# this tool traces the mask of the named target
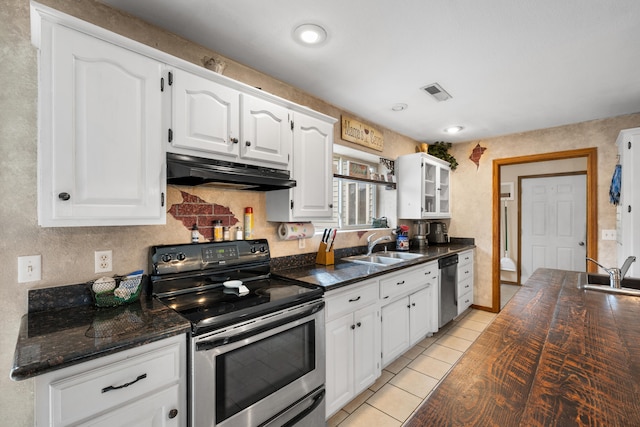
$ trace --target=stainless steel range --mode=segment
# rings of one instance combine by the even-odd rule
[[[283,425],[316,426],[325,424],[324,384],[325,380],[324,314],[321,288],[299,282],[273,277],[270,272],[270,254],[267,239],[246,241],[157,246],[151,248],[151,281],[154,296],[189,320],[193,324],[189,360],[189,424],[193,427],[224,426],[279,426]]]

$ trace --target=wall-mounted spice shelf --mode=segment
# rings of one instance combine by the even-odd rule
[[[368,183],[375,185],[384,185],[388,189],[396,189],[396,182],[389,182],[385,181],[362,178],[339,174],[333,174],[334,178],[339,178],[345,180]]]

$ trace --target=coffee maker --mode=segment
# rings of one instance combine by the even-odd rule
[[[422,249],[428,246],[427,236],[430,231],[430,225],[427,221],[421,220],[415,220],[414,223],[414,236],[411,241],[411,247],[417,249]]]
[[[446,224],[443,222],[430,222],[430,229],[427,235],[428,241],[431,244],[437,244],[448,243],[449,239],[448,237]]]

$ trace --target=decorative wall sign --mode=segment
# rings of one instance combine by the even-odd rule
[[[349,161],[347,163],[348,176],[366,179],[370,179],[369,172],[369,168],[367,165]]]
[[[384,144],[382,132],[349,117],[341,116],[342,126],[342,139],[373,149],[383,152]]]
[[[469,158],[471,160],[476,164],[477,168],[479,167],[479,162],[481,157],[486,149],[486,147],[481,147],[479,143],[474,148]]]

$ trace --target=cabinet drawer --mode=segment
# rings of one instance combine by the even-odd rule
[[[459,315],[463,312],[469,307],[473,304],[473,292],[472,290],[470,291],[465,294],[458,297],[458,315]]]
[[[466,251],[459,253],[458,258],[459,256],[458,264],[459,268],[468,264],[474,265],[473,264],[473,250],[468,250],[470,251]]]
[[[458,282],[473,278],[473,264],[469,264],[468,265],[464,265],[460,266],[459,264],[457,271],[458,275],[457,281],[458,279]]]
[[[457,288],[457,294],[459,297],[465,294],[473,291],[473,279],[471,278],[467,278],[466,280],[458,281]]]
[[[325,303],[325,313],[327,321],[331,320],[348,313],[377,302],[378,294],[377,280],[370,280],[353,286],[353,288],[350,287],[343,291],[338,291],[334,296],[331,291],[326,298]]]
[[[135,400],[142,396],[171,384],[178,384],[181,378],[180,344],[176,343],[172,345],[148,352],[95,369],[91,370],[54,382],[49,385],[49,397],[52,419],[52,425],[65,425],[77,422],[108,409],[117,407]]]
[[[380,281],[380,297],[383,303],[389,302],[397,297],[407,294],[423,286],[428,280],[424,270],[420,267],[383,277]]]

